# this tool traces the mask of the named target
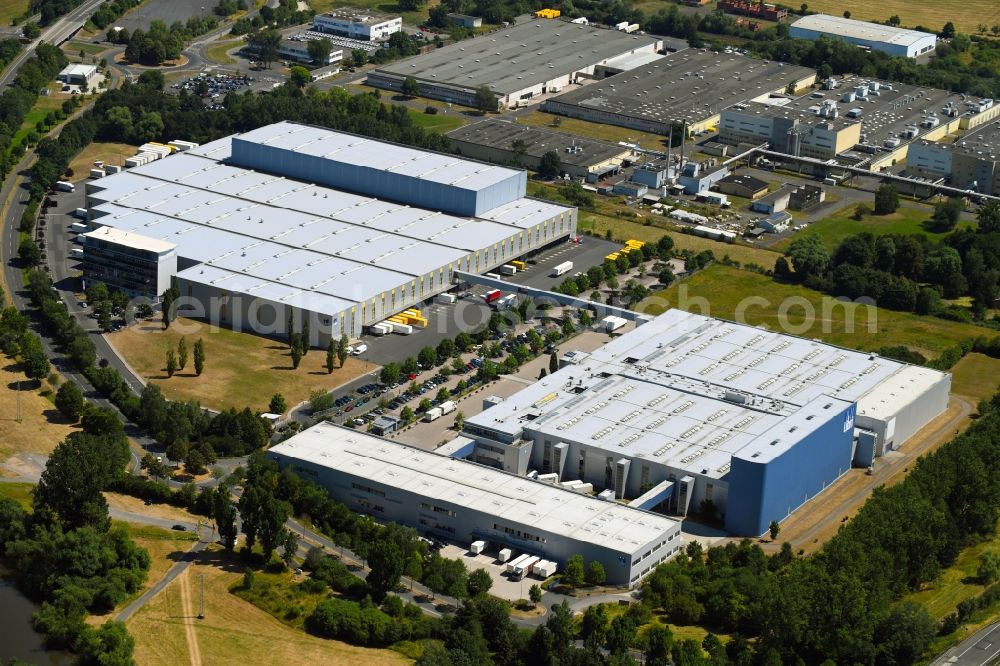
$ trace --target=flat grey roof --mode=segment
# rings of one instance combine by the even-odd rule
[[[996,161],[1000,158],[1000,119],[963,136],[952,144],[940,145],[942,149],[973,156],[982,159],[988,159]]]
[[[95,223],[128,235],[176,245],[179,256],[199,263],[178,275],[199,282],[293,304],[330,315],[458,261],[484,247],[508,241],[539,222],[569,210],[565,207],[524,196],[479,217],[462,217],[378,199],[225,164],[231,150],[231,137],[88,183],[88,201]]]
[[[716,478],[724,477],[734,456],[763,462],[786,451],[828,420],[824,416],[842,411],[853,401],[876,412],[884,397],[886,382],[910,366],[889,359],[792,336],[676,310],[669,311],[517,393],[465,423],[515,436],[523,429],[542,432],[554,441],[577,441],[621,455],[643,458]]]
[[[742,186],[756,191],[768,187],[768,182],[753,176],[744,174],[732,174],[719,180],[716,184],[732,184]]]
[[[862,126],[861,132],[867,135],[868,143],[880,145],[887,139],[897,137],[907,126],[917,126],[918,137],[935,129],[920,127],[920,121],[935,113],[943,124],[950,119],[943,115],[944,106],[949,103],[958,109],[959,115],[968,113],[966,100],[959,94],[928,87],[885,81],[857,76],[848,76],[839,80],[839,87],[829,91],[818,91],[792,99],[772,100],[772,104],[751,104],[747,111],[780,117],[799,117],[800,121],[812,124],[829,123],[839,126],[860,122]],[[852,102],[841,101],[844,94],[853,90],[856,86],[867,85],[872,82],[878,82],[879,90],[863,99],[859,98]],[[834,101],[839,114],[838,118],[822,117],[816,114],[824,101]],[[852,109],[861,109],[861,116],[857,119],[846,118],[845,114]]]
[[[510,121],[498,119],[487,119],[456,129],[446,135],[454,141],[462,141],[513,152],[513,142],[520,139],[525,145],[524,153],[533,157],[540,158],[549,151],[557,152],[563,163],[582,166],[588,166],[627,156],[630,152],[629,148],[613,143],[571,135],[541,127],[518,124]]]
[[[658,43],[658,38],[644,35],[627,34],[621,31],[571,23],[557,19],[540,19],[519,17],[516,24],[470,40],[463,40],[429,52],[378,68],[376,72],[402,77],[411,76],[420,80],[470,89],[486,85],[496,93],[506,95],[578,71],[639,48],[648,48]]]
[[[837,16],[821,14],[813,14],[801,18],[792,23],[791,27],[820,32],[856,39],[874,41],[900,45],[909,45],[926,38],[935,36],[933,34]]]
[[[683,121],[696,122],[709,118],[730,106],[782,90],[790,83],[799,81],[815,74],[813,69],[775,62],[769,62],[736,54],[714,53],[708,50],[687,49],[666,56],[651,64],[573,89],[553,99],[557,103],[567,104],[659,122]]]
[[[432,499],[451,503],[570,539],[593,543],[629,554],[676,528],[679,521],[660,515],[605,501],[488,467],[413,448],[403,444],[328,423],[320,423],[271,448],[268,452],[292,461],[299,460]]]

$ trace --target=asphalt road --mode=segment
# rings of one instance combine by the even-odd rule
[[[0,76],[0,87],[5,87],[13,81],[20,66],[33,55],[35,48],[42,42],[58,45],[67,40],[81,28],[89,16],[102,4],[104,0],[88,0],[78,7],[59,19],[43,30],[41,36],[32,42],[17,55]]]
[[[986,666],[990,664],[1000,656],[1000,621],[984,628],[957,646],[947,651],[934,661],[931,666]]]

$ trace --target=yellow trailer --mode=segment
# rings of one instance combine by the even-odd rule
[[[508,262],[513,266],[519,271],[523,271],[527,269],[527,265],[525,262],[518,260],[515,260]]]

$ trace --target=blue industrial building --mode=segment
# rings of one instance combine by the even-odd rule
[[[935,50],[937,38],[935,34],[837,16],[818,14],[812,14],[798,19],[790,25],[789,34],[794,39],[816,40],[823,37],[841,40],[866,49],[881,51],[890,55],[905,57],[914,57]]]
[[[591,352],[566,354],[561,369],[506,399],[492,398],[482,413],[466,419],[462,438],[446,449],[453,455],[520,474],[548,475],[562,483],[586,483],[646,510],[655,507],[675,515],[715,514],[732,534],[755,536],[764,533],[772,521],[781,521],[856,465],[866,467],[886,451],[899,446],[947,406],[951,375],[811,340],[673,309]]]

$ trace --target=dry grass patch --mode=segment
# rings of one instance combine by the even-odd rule
[[[898,15],[905,26],[915,26],[920,25],[933,30],[940,30],[946,22],[953,22],[958,31],[968,34],[977,34],[977,26],[981,23],[991,25],[999,20],[996,0],[964,0],[960,3],[952,1],[934,2],[914,2],[910,0],[885,0],[875,3],[864,0],[813,0],[808,3],[810,12],[826,13],[839,16],[846,10],[851,12],[851,18],[861,20],[873,20],[884,21],[894,15]]]
[[[615,143],[623,141],[633,143],[638,142],[642,147],[653,150],[666,149],[667,136],[612,125],[601,124],[547,113],[539,111],[535,111],[518,118],[517,122],[527,125],[545,127],[562,132]]]
[[[125,159],[135,154],[138,149],[134,146],[123,143],[101,142],[95,142],[86,146],[70,163],[69,167],[74,173],[72,180],[77,181],[87,178],[95,161],[102,161],[108,164],[119,165],[123,164]]]
[[[32,382],[26,379],[11,359],[4,358],[5,363],[0,370],[0,427],[4,435],[0,438],[0,464],[16,453],[29,453],[47,456],[64,438],[76,428],[57,412],[53,405]],[[20,400],[21,422],[16,421],[18,394],[16,389],[18,379],[21,383]]]
[[[29,0],[0,0],[0,26],[6,27],[11,25],[14,18],[21,16],[28,10]]]
[[[250,664],[360,664],[378,666],[411,663],[407,659],[392,651],[360,648],[336,641],[318,638],[292,628],[230,592],[228,588],[241,579],[241,567],[237,561],[230,561],[217,551],[211,550],[133,616],[126,625],[136,640],[135,661],[146,666],[171,666],[190,662],[191,653],[199,654],[202,664],[246,666]],[[201,621],[194,617],[200,604],[201,577],[204,576],[205,616]],[[195,649],[189,649],[188,631],[197,645]],[[186,577],[187,598],[182,598],[185,582]]]
[[[329,375],[325,368],[325,350],[312,349],[302,360],[298,369],[293,370],[286,342],[214,327],[208,324],[180,317],[164,332],[159,321],[140,322],[131,327],[107,336],[109,341],[141,377],[158,384],[169,399],[195,399],[207,407],[220,410],[232,407],[265,410],[272,394],[281,393],[290,407],[308,398],[310,392],[318,389],[329,390],[375,369],[375,365],[350,357],[343,368],[337,368]],[[190,358],[185,369],[168,378],[165,369],[167,349],[175,348],[183,333],[187,340]],[[199,337],[204,342],[206,358],[204,370],[200,377],[195,375],[193,364],[193,347]]]
[[[951,369],[952,377],[952,392],[971,399],[976,402],[991,398],[1000,387],[1000,359],[995,359],[979,353],[970,353],[964,357]]]
[[[178,522],[190,522],[194,523],[207,520],[204,516],[198,516],[178,507],[156,503],[146,506],[143,499],[112,492],[105,492],[104,495],[110,507],[115,509],[154,518]]]

